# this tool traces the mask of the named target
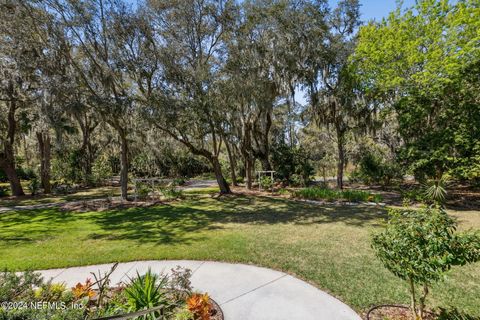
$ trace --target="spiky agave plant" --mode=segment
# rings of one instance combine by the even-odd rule
[[[156,274],[149,269],[145,275],[140,275],[137,270],[137,275],[134,279],[130,278],[130,283],[125,288],[124,292],[126,296],[127,300],[125,307],[131,312],[143,310],[159,306],[164,305],[166,310],[170,308],[167,295],[168,277]],[[145,319],[156,319],[160,314],[149,316],[145,316]]]

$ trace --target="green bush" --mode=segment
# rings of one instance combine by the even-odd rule
[[[372,194],[371,193],[359,190],[336,190],[325,188],[312,187],[314,188],[305,188],[298,190],[293,193],[294,197],[299,198],[313,200],[323,200],[330,201],[345,200],[351,202],[357,202],[361,201],[365,202],[370,201],[381,202],[381,196]]]
[[[391,185],[394,180],[403,180],[403,171],[399,165],[390,160],[384,159],[381,155],[375,154],[372,152],[366,152],[360,160],[356,169],[351,174],[350,179],[353,181],[357,181],[362,182],[368,185],[373,184],[380,184],[384,186]]]
[[[123,286],[113,288],[109,287],[110,282],[109,277],[116,268],[116,264],[109,273],[94,275],[95,280],[87,279],[85,283],[79,283],[73,288],[67,289],[65,285],[49,281],[45,283],[38,273],[26,272],[19,274],[6,271],[0,274],[0,302],[25,303],[49,303],[44,309],[26,308],[8,309],[0,306],[0,320],[80,320],[95,319],[99,317],[119,315],[155,307],[163,307],[158,311],[141,317],[142,320],[155,319],[175,319],[177,315],[184,315],[186,301],[192,294],[191,280],[191,270],[179,267],[173,269],[170,275],[155,274],[150,270],[144,275],[137,274],[130,282]],[[92,286],[95,282],[98,290],[92,290]],[[78,308],[72,308],[72,303],[77,304]]]
[[[42,279],[40,274],[29,271],[24,272],[20,274],[16,274],[13,272],[3,271],[5,272],[0,273],[0,302],[7,301],[15,301],[23,299],[26,300],[32,300],[34,297],[34,289],[42,284]]]
[[[412,202],[423,202],[427,199],[426,198],[424,190],[423,190],[419,188],[415,187],[410,189],[404,190],[403,189],[399,192],[401,192],[402,198],[408,200]]]
[[[183,191],[179,189],[176,188],[174,184],[172,184],[172,185],[164,187],[160,187],[159,190],[162,195],[167,199],[169,200],[180,199],[184,197]]]
[[[149,184],[143,183],[139,183],[136,187],[136,195],[138,199],[144,200],[148,198],[149,194],[153,191],[151,186]]]
[[[108,179],[112,177],[113,173],[112,166],[110,160],[106,154],[104,154],[95,159],[95,160],[92,166],[92,176],[87,178],[94,184],[102,184]]]
[[[262,176],[260,179],[259,183],[262,190],[267,190],[267,191],[272,189],[273,185],[274,182],[270,176]]]
[[[388,223],[385,230],[381,233],[374,235],[372,241],[372,246],[377,256],[383,263],[385,267],[398,277],[408,282],[412,302],[411,309],[414,319],[422,319],[425,308],[425,302],[431,285],[442,279],[443,275],[455,265],[462,265],[480,260],[480,236],[473,234],[465,234],[455,233],[456,223],[443,209],[427,208],[416,211],[404,209],[398,210],[390,210]],[[418,299],[416,286],[423,288]]]
[[[36,195],[38,192],[40,188],[40,183],[37,178],[33,178],[28,185],[28,188],[32,196]]]
[[[9,195],[9,189],[8,187],[0,186],[0,197],[4,197]]]
[[[281,143],[277,143],[272,146],[272,165],[276,173],[275,172],[276,177],[286,185],[302,186],[306,186],[311,182],[311,178],[314,173],[314,167],[310,164],[309,155],[306,150],[300,147],[291,147],[283,142]]]

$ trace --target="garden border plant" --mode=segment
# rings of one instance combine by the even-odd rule
[[[47,319],[51,320],[122,319],[138,319],[149,320],[160,319],[191,320],[223,320],[223,313],[218,304],[211,300],[207,293],[196,293],[191,286],[190,278],[192,274],[190,270],[179,267],[172,269],[170,274],[156,274],[149,269],[143,276],[137,272],[135,277],[129,278],[128,283],[121,283],[117,286],[110,286],[110,277],[117,267],[117,263],[107,272],[91,273],[95,280],[88,279],[83,283],[77,283],[73,288],[69,289],[62,283],[52,283],[52,279],[45,283],[40,274],[30,271],[19,274],[5,271],[0,276],[0,301],[2,305],[0,309],[0,320],[36,320]],[[18,307],[31,303],[46,303],[61,306],[37,310],[36,308]]]
[[[442,207],[425,207],[419,210],[399,209],[390,209],[388,222],[384,231],[373,236],[372,241],[372,246],[377,256],[388,270],[398,277],[408,282],[411,301],[410,308],[413,319],[424,319],[426,312],[426,298],[430,291],[431,285],[441,280],[445,274],[454,266],[460,266],[480,260],[480,235],[468,232],[462,233],[455,232],[457,224]],[[417,298],[417,286],[421,286],[421,294]]]

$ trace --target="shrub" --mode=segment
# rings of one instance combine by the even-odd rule
[[[165,187],[159,187],[159,190],[162,195],[168,200],[171,200],[180,199],[184,197],[183,191],[179,189],[177,189],[173,184]]]
[[[415,319],[423,319],[426,298],[429,292],[429,287],[434,283],[442,279],[443,274],[455,265],[461,265],[480,260],[480,236],[472,234],[461,234],[455,233],[456,227],[456,222],[440,209],[428,208],[416,211],[404,209],[396,210],[390,210],[388,223],[384,231],[373,236],[372,244],[377,256],[383,263],[385,267],[398,277],[408,282],[411,299],[411,311]],[[422,293],[417,300],[416,285],[421,285]]]
[[[130,312],[138,311],[163,305],[167,308],[169,305],[167,297],[167,292],[166,288],[168,284],[168,277],[159,275],[154,273],[149,269],[145,275],[140,275],[137,271],[137,276],[129,281],[131,282],[125,287],[124,292],[127,298],[125,308]],[[157,312],[144,318],[146,319],[155,319],[161,315]]]
[[[381,202],[381,196],[372,194],[364,191],[358,190],[336,190],[325,188],[314,187],[312,188],[305,188],[298,190],[293,193],[294,197],[299,198],[313,200],[324,200],[328,201],[345,200],[351,202],[356,202],[361,201],[365,202],[370,201]]]
[[[87,179],[91,179],[94,184],[104,184],[104,180],[105,181],[111,177],[112,177],[113,173],[112,166],[110,160],[106,154],[102,154],[102,155],[95,159],[95,160],[92,166],[92,176]]]
[[[143,183],[139,183],[136,187],[136,195],[139,199],[144,200],[148,198],[149,194],[153,191],[150,185],[148,184]]]
[[[5,301],[14,301],[17,299],[24,299],[26,300],[34,298],[34,288],[39,286],[43,283],[40,274],[29,271],[24,272],[20,274],[16,274],[12,272],[5,271],[0,274],[0,302]]]
[[[0,168],[0,182],[8,182],[8,178],[7,178],[6,174],[3,169]]]
[[[40,183],[37,178],[33,178],[28,185],[28,188],[32,196],[36,195],[38,192],[40,188]]]
[[[193,320],[210,320],[210,314],[212,307],[208,294],[194,294],[187,299],[187,307],[189,311],[193,314]]]
[[[314,169],[309,160],[309,155],[302,147],[291,147],[283,142],[272,145],[272,164],[276,172],[276,177],[285,184],[297,185],[298,186],[305,186],[309,184],[311,180],[311,177],[314,173]]]
[[[0,197],[4,197],[8,195],[9,195],[9,189],[7,187],[1,186],[0,187]]]
[[[426,200],[425,191],[419,188],[410,188],[412,189],[403,190],[403,189],[400,191],[403,198],[413,202],[423,202]]]
[[[35,292],[35,298],[40,301],[48,301],[46,302],[55,301],[59,301],[63,299],[65,295],[66,291],[66,287],[65,284],[61,283],[53,283],[49,280],[48,282],[41,285]]]
[[[271,190],[273,186],[273,181],[271,177],[269,176],[262,176],[259,182],[261,189],[266,190]]]
[[[175,269],[171,269],[171,275],[170,275],[168,287],[174,301],[178,303],[183,302],[192,294],[192,287],[190,279],[193,272],[189,269],[184,269],[179,266],[178,265]]]
[[[350,177],[352,181],[360,181],[368,185],[371,184],[380,184],[384,186],[392,185],[391,184],[393,180],[401,180],[403,177],[403,171],[399,165],[392,161],[384,158],[380,155],[370,152],[366,152],[361,158],[355,171],[353,171]]]
[[[44,283],[38,274],[27,272],[18,275],[12,272],[5,272],[0,275],[0,302],[46,302],[60,307],[38,310],[22,308],[8,310],[0,307],[0,320],[38,320],[42,319],[59,320],[76,320],[97,319],[98,317],[111,316],[157,307],[155,311],[139,318],[143,320],[154,319],[177,319],[190,320],[195,319],[194,314],[188,310],[186,301],[192,296],[192,289],[190,280],[191,270],[176,267],[170,276],[154,274],[149,270],[143,277],[138,274],[127,285],[114,288],[109,287],[110,277],[117,265],[116,263],[110,270],[102,275],[99,270],[98,274],[93,273],[94,280],[87,279],[85,283],[79,283],[69,291],[64,284],[53,283],[49,281]],[[84,308],[72,308],[73,303]],[[195,307],[196,312],[204,309]],[[200,301],[199,307],[205,305]]]

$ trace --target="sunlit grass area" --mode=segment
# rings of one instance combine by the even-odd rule
[[[407,287],[402,281],[390,274],[374,256],[370,244],[370,234],[381,228],[386,218],[385,209],[369,206],[314,205],[274,198],[237,196],[213,198],[208,195],[190,195],[184,200],[148,208],[140,208],[94,212],[65,212],[55,209],[9,212],[0,215],[0,267],[16,270],[54,268],[120,261],[127,261],[147,259],[187,259],[210,260],[249,263],[289,272],[334,295],[360,312],[374,304],[385,303],[408,303]],[[480,263],[454,269],[442,283],[434,287],[430,300],[433,306],[454,306],[473,314],[480,315]],[[458,218],[461,229],[475,228],[480,230],[480,211],[457,211],[449,213]]]

